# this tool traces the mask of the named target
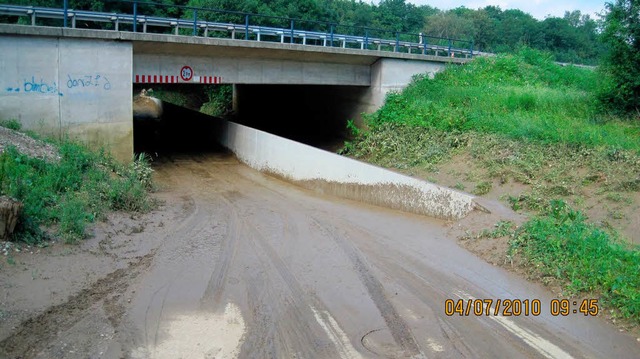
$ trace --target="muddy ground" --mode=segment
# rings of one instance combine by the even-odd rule
[[[29,248],[5,258],[0,265],[0,358],[454,358],[523,357],[532,358],[605,357],[640,358],[640,343],[636,337],[620,331],[601,318],[576,315],[553,317],[548,308],[554,293],[478,258],[457,244],[456,237],[471,228],[495,224],[495,217],[479,212],[460,222],[452,223],[316,195],[249,169],[227,154],[171,156],[154,164],[162,208],[151,214],[136,216],[114,214],[95,227],[92,238],[76,246],[54,244],[46,248]],[[473,299],[540,299],[542,306],[540,316],[444,315],[444,300]]]

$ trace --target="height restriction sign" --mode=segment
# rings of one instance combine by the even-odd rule
[[[180,72],[180,76],[183,81],[189,81],[192,79],[193,75],[193,71],[191,67],[189,66],[183,66]]]

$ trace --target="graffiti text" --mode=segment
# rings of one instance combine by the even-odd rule
[[[59,91],[57,83],[54,81],[49,83],[45,81],[42,78],[38,81],[36,81],[35,76],[32,76],[30,80],[26,79],[24,80],[23,89],[25,93],[57,94],[61,96],[63,95]],[[19,92],[19,88],[18,91],[14,90],[15,92]]]
[[[67,87],[70,89],[78,87],[79,88],[101,88],[105,90],[111,90],[111,84],[106,77],[99,74],[93,75],[74,76],[68,75]]]

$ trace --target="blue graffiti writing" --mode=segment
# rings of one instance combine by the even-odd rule
[[[18,87],[15,88],[11,87],[7,87],[6,90],[8,92],[20,92],[20,88]]]
[[[68,75],[67,87],[70,89],[78,87],[79,88],[101,88],[105,90],[111,90],[111,84],[106,77],[99,74],[94,75],[84,75],[79,77]]]
[[[50,83],[46,82],[42,78],[37,82],[34,75],[30,80],[26,79],[24,80],[24,84],[23,88],[25,93],[30,93],[53,94],[57,94],[61,95],[59,92],[57,84],[55,81]]]

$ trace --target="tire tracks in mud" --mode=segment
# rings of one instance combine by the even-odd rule
[[[243,187],[238,184],[238,180],[252,186],[258,186],[280,199],[287,200],[282,194],[235,171],[236,181],[232,182],[225,176],[219,175],[204,163],[196,162],[191,171],[206,180],[214,180],[218,186],[226,187],[227,191],[221,191],[215,194],[225,204],[231,224],[218,262],[213,272],[202,302],[220,307],[228,274],[231,268],[240,269],[232,263],[238,252],[244,255],[241,273],[246,285],[246,299],[252,320],[244,339],[242,352],[264,357],[316,357],[337,358],[341,355],[317,320],[314,313],[328,313],[319,298],[304,290],[297,279],[277,252],[254,224],[247,220],[253,214],[244,212],[269,208],[272,203],[262,195],[251,199],[260,201],[264,206],[252,204],[239,206],[237,202],[246,197],[236,189]],[[292,226],[286,215],[278,212],[281,218],[282,238],[298,235],[296,227]],[[276,270],[277,277],[266,276],[272,268]],[[276,315],[280,320],[274,320]]]
[[[330,237],[349,258],[362,283],[369,293],[371,299],[378,309],[388,327],[395,342],[401,350],[401,356],[421,356],[421,351],[410,329],[386,296],[384,288],[380,282],[371,272],[366,261],[356,247],[348,240],[337,234],[335,229],[330,229],[321,223],[319,219],[309,214],[307,216],[313,224]],[[320,312],[326,311],[319,298],[313,296],[302,289],[295,277],[287,267],[275,250],[260,233],[260,231],[242,219],[238,214],[238,209],[223,195],[226,203],[232,207],[233,217],[239,220],[242,228],[252,232],[246,237],[254,244],[252,248],[262,265],[274,267],[292,295],[291,307],[296,313],[297,322],[316,323],[313,310]],[[270,193],[284,200],[291,201],[288,197],[270,187],[252,180],[242,179],[265,189]],[[214,177],[218,180],[223,181],[234,187],[238,185],[209,172],[210,168],[201,168],[195,172],[201,175],[206,171],[208,178]],[[298,328],[296,335],[300,335],[303,331],[310,331],[308,324],[305,328]],[[335,352],[326,357],[339,357],[338,348],[333,348]],[[285,233],[290,226],[285,219],[283,227]],[[295,203],[306,210],[315,211],[297,202]],[[269,322],[268,320],[255,318],[257,322]],[[318,352],[309,352],[308,355],[318,355]],[[218,277],[217,281],[224,281],[224,278]],[[245,342],[245,346],[256,347]],[[256,250],[256,247],[262,248],[262,252]],[[198,162],[199,167],[204,165]],[[270,286],[266,286],[269,292]],[[248,288],[253,286],[248,284]],[[321,332],[323,336],[327,334]]]
[[[72,296],[64,303],[50,307],[46,311],[27,320],[20,325],[12,335],[0,342],[0,356],[8,358],[19,358],[24,359],[32,357],[44,349],[57,337],[58,333],[68,330],[84,317],[84,313],[92,308],[96,303],[103,302],[105,306],[113,308],[115,304],[107,297],[113,292],[123,293],[132,283],[135,278],[149,267],[155,254],[155,249],[151,252],[130,262],[127,267],[119,269],[98,280],[89,287]],[[118,322],[124,311],[118,310],[108,319],[114,323]]]
[[[422,353],[409,327],[399,314],[394,306],[386,296],[384,287],[380,281],[374,276],[370,269],[369,265],[360,252],[349,239],[348,233],[343,233],[339,235],[336,228],[331,228],[327,225],[323,225],[317,218],[311,217],[313,223],[322,231],[328,234],[349,258],[353,265],[354,270],[358,273],[359,277],[379,311],[392,335],[393,339],[403,352],[400,356],[417,356],[422,354]]]
[[[236,238],[229,240],[223,251],[225,257],[214,272],[213,280],[214,286],[208,288],[207,293],[218,306],[224,290],[224,283],[235,252],[240,250],[245,256],[243,275],[246,285],[248,306],[251,310],[252,322],[254,324],[246,335],[243,345],[253,356],[264,357],[292,356],[338,358],[338,353],[328,340],[320,340],[324,333],[314,320],[312,307],[323,308],[319,300],[303,290],[295,276],[257,228],[246,220],[239,212],[239,208],[226,195],[222,195],[235,222],[233,232]],[[274,267],[279,277],[273,278],[265,275]],[[274,312],[286,316],[278,321],[274,320]],[[290,230],[287,220],[283,218],[284,231]],[[237,249],[238,239],[243,239],[240,244],[243,248]]]
[[[182,208],[182,215],[173,219],[180,220],[177,226],[168,233],[164,234],[164,238],[157,247],[150,249],[147,254],[136,257],[128,262],[125,267],[120,268],[93,282],[87,287],[72,295],[63,303],[49,307],[41,313],[24,321],[14,330],[12,334],[0,342],[0,358],[8,358],[25,359],[34,357],[47,350],[58,336],[63,334],[85,318],[88,313],[97,305],[102,305],[108,320],[113,328],[117,331],[126,310],[122,295],[134,284],[136,279],[151,267],[155,256],[166,240],[183,228],[193,217],[198,210],[192,197],[183,195],[179,198],[183,201]],[[117,255],[104,254],[117,261]]]

